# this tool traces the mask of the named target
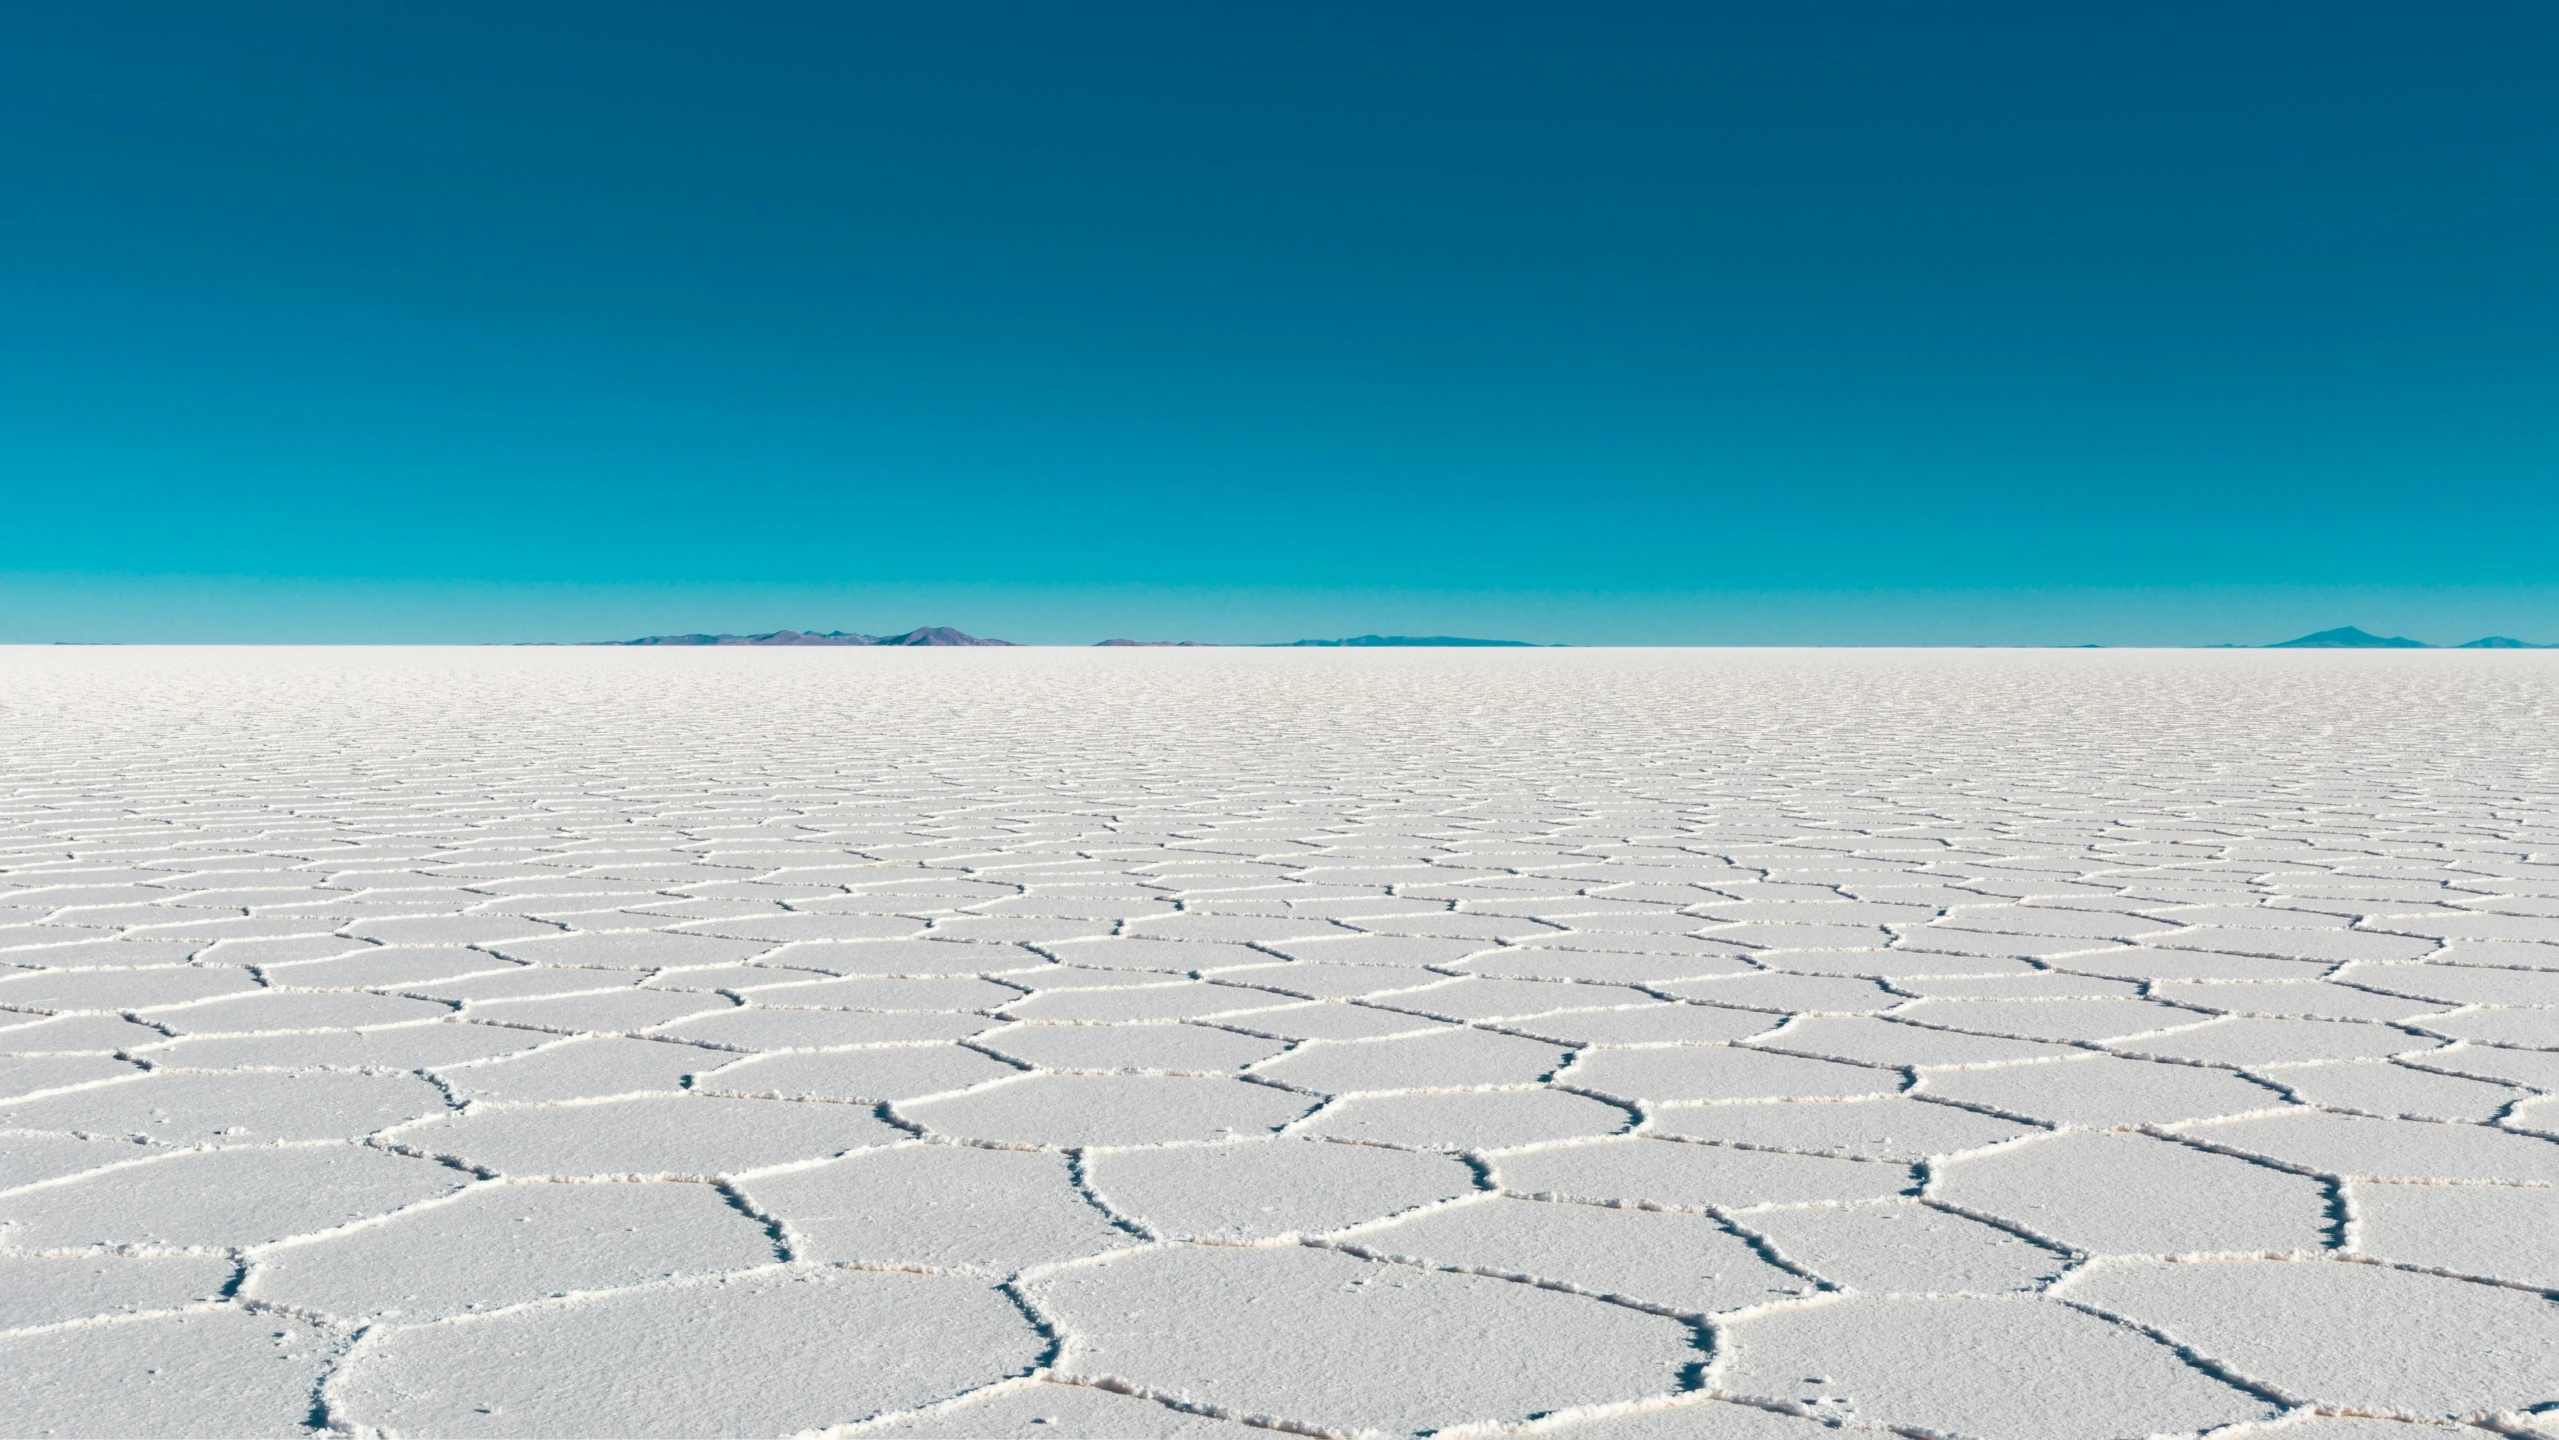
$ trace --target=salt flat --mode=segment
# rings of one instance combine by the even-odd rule
[[[2311,1440],[2559,1427],[2559,656],[2236,652],[17,650],[0,652],[0,1353],[6,1434],[969,1435],[1482,1434],[1654,1437],[2280,1435]]]

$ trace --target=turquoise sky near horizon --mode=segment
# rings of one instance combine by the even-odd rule
[[[0,12],[0,640],[570,640],[682,629],[958,627],[1032,641],[1458,632],[1577,643],[2259,643],[2343,623],[2450,644],[2492,632],[2559,642],[2559,12],[2541,4],[1376,5],[350,4],[141,4]]]

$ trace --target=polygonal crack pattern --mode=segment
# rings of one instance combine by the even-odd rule
[[[1496,1433],[1661,1436],[2553,1433],[2559,1402],[2559,777],[2545,757],[2559,670],[2532,655],[1604,653],[26,651],[0,659],[0,1428],[29,1433],[1195,1435]]]

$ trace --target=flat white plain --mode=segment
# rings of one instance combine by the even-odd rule
[[[2559,657],[2493,654],[1855,651],[727,651],[18,648],[0,652],[0,1424],[5,1434],[992,1435],[1493,1434],[1791,1437],[1857,1432],[2002,1437],[2559,1432]]]

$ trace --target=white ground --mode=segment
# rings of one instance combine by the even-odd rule
[[[2032,1439],[2198,1432],[2363,1440],[2429,1432],[2368,1417],[2559,1427],[2559,656],[2208,653],[100,651],[1,651],[0,1236],[0,1429],[12,1434],[565,1434],[1240,1435],[1247,1424],[1328,1432],[1790,1437],[1872,1430]]]

